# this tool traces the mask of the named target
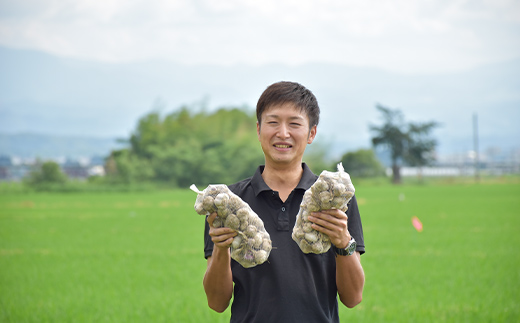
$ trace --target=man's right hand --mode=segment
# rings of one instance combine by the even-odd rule
[[[213,223],[218,213],[215,212],[210,214],[207,218],[208,223],[210,228],[209,230],[209,234],[215,246],[222,249],[226,249],[230,247],[234,237],[238,234],[235,230],[226,227],[218,228],[213,227]]]
[[[209,225],[209,234],[214,244],[212,255],[207,258],[207,267],[203,282],[204,288],[207,298],[209,307],[220,313],[226,310],[229,304],[233,294],[233,280],[231,268],[230,246],[233,241],[233,237],[237,235],[237,232],[229,228],[214,228],[213,223],[218,213],[212,213],[206,218]]]

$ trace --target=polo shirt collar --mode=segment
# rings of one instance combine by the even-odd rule
[[[255,196],[258,196],[261,192],[266,191],[272,191],[272,189],[266,184],[261,175],[264,171],[265,165],[260,165],[257,169],[251,180],[251,184],[254,191]],[[306,190],[310,188],[315,182],[317,177],[310,169],[305,163],[302,163],[303,173],[299,183],[298,184],[295,189],[299,189]]]

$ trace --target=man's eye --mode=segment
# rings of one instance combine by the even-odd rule
[[[291,123],[292,126],[301,126],[301,124],[297,123]]]

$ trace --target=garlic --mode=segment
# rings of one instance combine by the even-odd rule
[[[331,245],[330,239],[327,235],[313,229],[312,224],[308,219],[309,213],[329,209],[338,209],[346,212],[348,208],[348,203],[355,193],[355,189],[351,181],[349,174],[345,172],[341,162],[337,166],[338,172],[323,171],[316,182],[305,192],[295,224],[293,229],[292,238],[299,246],[304,253],[314,253],[318,254],[326,252],[330,249]]]
[[[234,237],[233,241],[230,248],[232,258],[246,268],[250,268],[263,263],[267,260],[272,249],[272,243],[261,219],[250,207],[246,202],[229,190],[227,185],[209,185],[205,190],[199,191],[193,184],[190,188],[198,194],[194,206],[195,210],[198,214],[207,215],[217,211],[217,216],[213,223],[213,227],[226,227],[237,231],[238,235]]]
[[[223,226],[223,222],[221,218],[217,217],[213,222],[213,226],[217,228],[221,227]]]
[[[229,195],[224,193],[220,193],[215,197],[214,202],[215,206],[220,209],[225,209],[225,207],[227,203],[229,200]]]
[[[240,227],[240,222],[237,216],[233,214],[230,214],[226,219],[224,223],[224,226],[230,228],[234,230],[238,230]]]
[[[318,241],[318,237],[316,233],[314,232],[309,232],[305,234],[304,233],[304,237],[309,243],[313,243],[317,241]]]

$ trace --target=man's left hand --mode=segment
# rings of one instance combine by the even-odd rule
[[[308,218],[312,223],[313,221],[312,228],[329,236],[332,244],[339,248],[346,248],[351,238],[351,236],[348,230],[348,217],[345,212],[337,209],[331,209],[327,210],[323,210],[318,212],[312,212]]]

